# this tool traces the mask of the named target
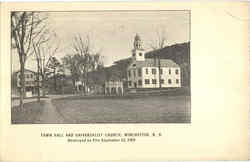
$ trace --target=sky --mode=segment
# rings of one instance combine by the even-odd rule
[[[167,45],[186,42],[190,41],[190,18],[189,11],[85,11],[83,12],[53,12],[43,13],[48,15],[48,26],[52,31],[56,32],[57,37],[54,43],[52,42],[51,46],[59,44],[61,46],[55,56],[59,59],[68,54],[73,54],[72,45],[72,40],[75,35],[79,34],[83,36],[90,35],[91,44],[94,51],[101,51],[101,55],[103,56],[104,65],[107,66],[112,65],[113,62],[121,59],[130,57],[133,46],[134,37],[138,32],[143,42],[143,47],[146,51],[150,51],[149,44],[156,39],[156,31],[164,31],[167,39]],[[13,50],[12,64],[12,68],[14,71],[19,70],[18,54]],[[36,63],[34,59],[28,58],[26,65],[26,69],[36,70]]]

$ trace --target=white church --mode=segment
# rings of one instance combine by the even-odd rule
[[[132,60],[129,66],[128,67],[127,72],[128,88],[160,88],[177,87],[181,87],[181,73],[180,66],[176,64],[173,60],[167,59],[149,58],[145,58],[145,51],[142,46],[142,41],[139,35],[137,33],[134,40],[134,48],[132,51]]]

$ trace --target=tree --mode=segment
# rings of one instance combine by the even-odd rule
[[[154,39],[151,40],[149,44],[150,48],[156,51],[156,53],[154,59],[157,60],[158,60],[158,64],[159,78],[159,88],[163,87],[161,85],[161,73],[160,75],[161,67],[161,57],[160,53],[157,53],[157,49],[161,49],[167,46],[167,33],[165,29],[166,28],[158,28],[155,33]]]
[[[151,39],[149,43],[148,44],[151,49],[155,50],[163,48],[167,46],[167,34],[166,29],[162,27],[163,28],[157,28],[153,37],[155,38]]]
[[[33,51],[35,55],[35,59],[37,63],[37,79],[36,77],[37,87],[38,96],[37,99],[39,103],[40,101],[40,87],[41,75],[42,77],[42,86],[44,87],[44,76],[43,78],[44,66],[43,66],[45,59],[45,55],[42,49],[43,44],[44,44],[49,41],[49,37],[48,30],[46,27],[46,26],[45,22],[39,33],[38,32],[38,36],[32,39],[32,43]],[[43,90],[43,93],[45,96],[44,92],[44,88]]]
[[[80,74],[78,66],[78,61],[76,55],[70,56],[72,55],[67,55],[63,57],[62,60],[62,61],[65,66],[65,68],[69,69],[70,70],[72,82],[74,93],[76,93],[76,88],[75,90],[76,85],[76,81],[79,80],[80,76]]]
[[[50,57],[48,61],[47,67],[50,69],[52,69],[52,72],[54,80],[54,89],[56,93],[57,90],[57,69],[59,69],[60,65],[60,63],[57,59],[57,58],[53,56],[54,57]]]
[[[101,55],[99,53],[101,52],[96,53],[94,52],[94,48],[92,44],[91,45],[91,40],[89,34],[83,36],[79,34],[73,37],[72,48],[73,46],[73,51],[77,60],[78,60],[78,72],[81,74],[79,75],[82,83],[82,85],[84,85],[83,93],[86,94],[88,89],[88,73],[93,70],[100,66],[100,61]]]
[[[41,24],[44,20],[43,17],[42,19],[39,12],[29,12],[23,11],[25,12],[11,12],[11,36],[12,40],[11,44],[13,49],[16,49],[17,52],[19,57],[20,69],[20,86],[21,84],[20,93],[20,108],[23,109],[23,101],[25,93],[25,79],[24,74],[25,64],[29,56],[32,55],[31,48],[32,43],[32,39],[36,37],[40,32]]]
[[[50,65],[49,60],[50,62],[50,58],[54,56],[57,52],[59,48],[59,43],[55,43],[57,42],[57,37],[55,33],[50,32],[50,30],[45,26],[41,31],[40,35],[35,39],[32,41],[34,53],[35,53],[35,57],[37,64],[38,75],[41,76],[42,82],[42,88],[43,96],[45,96],[46,81],[48,80],[48,77],[51,73],[48,66]],[[40,78],[38,81],[38,101],[40,98],[40,87],[39,82],[40,84]]]

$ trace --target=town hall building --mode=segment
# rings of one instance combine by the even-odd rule
[[[145,58],[145,51],[142,46],[142,41],[139,35],[137,33],[134,40],[134,48],[132,51],[132,60],[127,69],[127,74],[128,88],[160,88],[177,87],[181,87],[181,74],[180,66],[173,61],[174,60],[166,59],[159,59],[158,57],[152,58]]]

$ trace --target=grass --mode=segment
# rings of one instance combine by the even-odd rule
[[[64,118],[69,124],[101,123],[191,123],[191,115],[190,96],[167,96],[161,95],[159,96],[145,96],[137,97],[139,96],[107,97],[102,96],[96,97],[75,97],[70,97],[62,99],[58,99],[51,101],[57,110]]]
[[[40,101],[40,103],[36,102],[32,102],[26,103],[24,104],[24,108],[22,110],[18,107],[20,106],[15,106],[11,108],[11,120],[12,124],[34,124],[36,120],[42,113],[43,109],[44,101]]]

